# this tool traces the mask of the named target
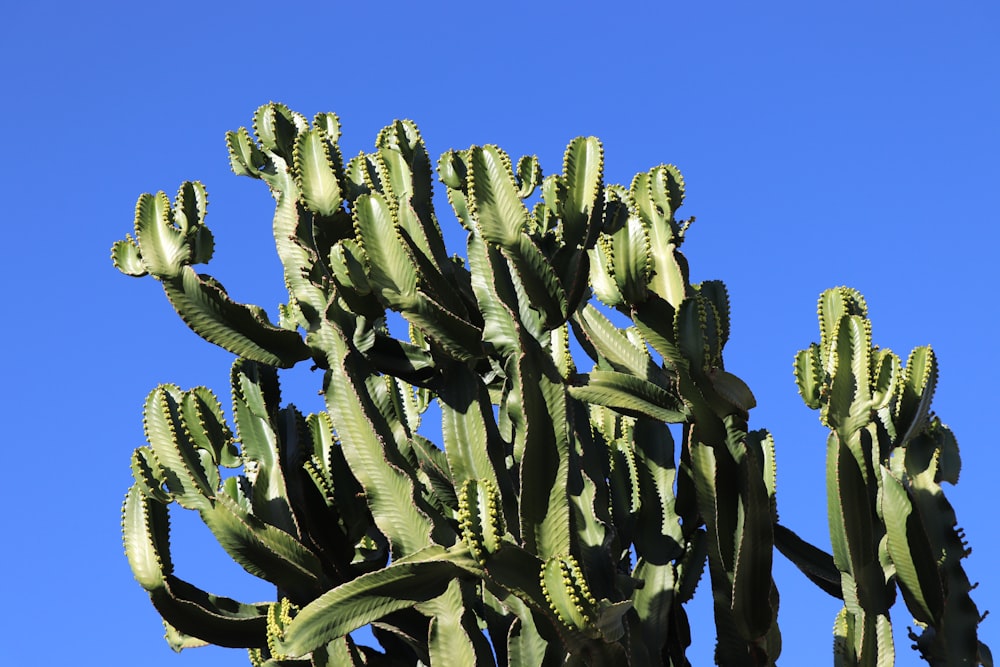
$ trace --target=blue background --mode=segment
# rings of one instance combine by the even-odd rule
[[[695,281],[717,277],[728,284],[734,309],[726,367],[748,381],[759,401],[750,425],[770,428],[777,442],[779,506],[782,521],[816,544],[828,545],[824,484],[824,429],[797,396],[792,375],[792,355],[818,337],[814,305],[822,289],[843,283],[867,295],[877,343],[905,356],[914,345],[932,343],[943,367],[934,408],[958,435],[964,466],[960,485],[946,489],[974,551],[966,563],[981,612],[1000,603],[996,517],[997,307],[997,184],[1000,177],[1000,6],[987,2],[798,3],[384,2],[177,2],[14,3],[4,11],[0,82],[0,176],[5,200],[0,278],[5,313],[3,382],[2,577],[2,664],[83,664],[191,667],[247,664],[245,653],[209,647],[174,655],[163,641],[158,617],[131,575],[120,542],[119,509],[130,480],[129,455],[142,441],[141,400],[158,382],[211,386],[226,402],[230,354],[199,341],[173,313],[153,280],[129,280],[111,267],[109,247],[130,230],[136,196],[197,179],[207,184],[217,252],[209,269],[238,300],[260,303],[272,313],[285,297],[269,231],[273,204],[263,185],[230,174],[223,132],[247,124],[258,105],[276,99],[307,115],[332,109],[341,116],[345,157],[371,147],[378,129],[398,117],[416,120],[434,157],[449,148],[496,142],[513,155],[536,153],[547,173],[558,170],[566,142],[580,134],[596,135],[605,142],[605,181],[628,183],[634,173],[668,161],[681,167],[689,188],[682,214],[698,216],[685,246]],[[829,664],[833,618],[839,606],[777,556],[784,665]],[[250,600],[269,598],[271,590],[229,562],[204,528],[176,513],[177,574],[217,593]],[[706,585],[691,604],[694,666],[710,665],[714,636]],[[319,410],[318,378],[298,368],[287,375],[286,397],[306,410]],[[901,605],[894,612],[899,665],[919,664],[905,635],[910,618]],[[1000,649],[996,617],[982,624],[981,637]],[[443,225],[453,222],[449,209],[438,206]]]

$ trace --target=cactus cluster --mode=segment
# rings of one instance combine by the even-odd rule
[[[898,589],[919,630],[909,634],[921,656],[932,665],[991,664],[989,650],[976,638],[980,615],[969,594],[972,588],[960,562],[969,552],[939,483],[958,481],[960,465],[957,443],[951,431],[930,410],[938,374],[937,361],[931,347],[915,347],[904,364],[892,351],[874,346],[864,298],[856,290],[840,287],[825,291],[819,301],[820,342],[796,354],[795,374],[801,397],[810,408],[819,410],[822,423],[831,430],[827,443],[827,484],[833,568],[829,557],[798,560],[805,571],[819,572],[821,562],[832,584],[839,578],[839,596],[845,603],[835,622],[835,652],[840,664],[894,665],[894,645],[889,613]]]
[[[686,665],[690,634],[685,610],[707,566],[714,605],[719,665],[771,665],[780,653],[777,591],[770,572],[775,542],[817,583],[846,602],[837,626],[837,650],[843,664],[878,664],[867,653],[871,637],[884,640],[894,581],[924,629],[916,643],[927,660],[951,660],[979,621],[959,562],[966,552],[938,482],[957,478],[957,450],[950,432],[927,412],[936,369],[929,351],[914,354],[904,370],[893,355],[872,348],[861,296],[841,289],[822,301],[823,341],[797,358],[801,393],[831,428],[832,558],[777,524],[774,443],[768,432],[747,427],[755,398],[744,382],[724,369],[723,352],[730,331],[728,294],[720,281],[691,282],[681,247],[690,221],[678,218],[685,185],[677,168],[665,165],[637,175],[628,187],[603,183],[603,148],[593,136],[569,142],[560,172],[546,176],[532,155],[515,160],[493,145],[442,154],[435,170],[466,236],[466,258],[448,255],[433,205],[434,168],[415,124],[399,120],[380,131],[374,150],[345,161],[339,150],[340,122],[331,112],[309,119],[274,102],[257,109],[252,125],[226,134],[232,170],[266,183],[277,203],[272,226],[289,296],[276,323],[258,306],[235,302],[217,280],[192,268],[212,259],[212,236],[205,224],[207,193],[199,183],[183,183],[173,204],[162,192],[138,199],[134,234],[113,245],[112,260],[128,276],[152,275],[193,332],[236,355],[231,375],[234,429],[226,423],[219,400],[205,388],[157,387],[144,404],[147,445],[136,449],[123,514],[124,546],[133,571],[163,619],[175,649],[208,644],[247,648],[253,665],[468,664]],[[275,601],[251,605],[211,594],[172,574],[167,506],[174,503],[199,515],[235,562],[276,587]],[[306,415],[281,399],[279,372],[301,361],[322,369],[326,412]],[[441,442],[429,440],[421,426],[432,404],[439,410]],[[350,633],[368,624],[382,649],[357,644]],[[405,338],[389,333],[390,317],[408,324]],[[622,329],[611,322],[612,309],[631,322]]]

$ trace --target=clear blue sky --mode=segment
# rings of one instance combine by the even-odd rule
[[[824,288],[847,283],[868,296],[876,342],[905,356],[912,346],[932,343],[943,365],[935,409],[958,435],[964,466],[960,485],[946,489],[974,551],[966,562],[980,610],[1000,608],[996,438],[998,364],[996,299],[1000,160],[1000,8],[989,2],[694,3],[474,2],[98,2],[14,3],[5,9],[0,80],[5,236],[1,266],[7,360],[2,376],[4,546],[0,551],[4,636],[0,664],[84,664],[188,667],[248,664],[243,652],[209,648],[171,654],[147,596],[132,579],[120,542],[118,509],[130,481],[129,454],[142,443],[141,400],[156,383],[206,384],[225,397],[230,355],[201,342],[178,321],[154,282],[121,277],[109,263],[109,245],[130,230],[136,196],[198,178],[208,186],[217,251],[210,269],[239,298],[271,309],[285,298],[269,233],[272,204],[262,185],[230,174],[222,135],[248,122],[258,105],[274,99],[308,115],[332,109],[342,116],[346,156],[371,147],[378,128],[400,116],[417,121],[432,152],[497,142],[512,154],[536,153],[549,171],[557,170],[566,142],[583,133],[604,140],[607,182],[628,182],[633,173],[665,161],[680,165],[689,185],[684,214],[698,216],[685,245],[694,281],[720,277],[731,289],[734,325],[726,366],[749,382],[759,401],[751,425],[770,428],[777,440],[779,508],[783,522],[818,544],[828,545],[824,485],[824,431],[798,398],[791,373],[793,353],[817,338],[814,301]],[[785,665],[828,664],[835,603],[777,557]],[[216,593],[247,599],[267,598],[269,590],[229,563],[194,521],[176,527],[178,574]],[[709,665],[714,636],[706,588],[694,602],[692,663]],[[285,396],[309,411],[317,409],[316,379],[302,371]],[[895,613],[899,665],[917,664],[904,633],[910,618],[901,606]],[[1000,619],[992,616],[981,626],[982,637],[1000,649]]]

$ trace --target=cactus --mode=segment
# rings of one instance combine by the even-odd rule
[[[802,395],[832,429],[830,489],[837,507],[832,558],[777,523],[774,441],[766,431],[748,428],[755,397],[744,382],[724,369],[723,350],[730,333],[728,292],[718,280],[692,283],[681,247],[691,221],[677,218],[685,184],[677,168],[666,164],[637,175],[628,187],[603,183],[603,148],[593,136],[569,142],[560,172],[545,176],[535,157],[513,158],[491,145],[444,153],[435,165],[466,239],[467,258],[448,256],[432,200],[434,171],[416,124],[399,120],[380,131],[374,150],[344,162],[339,149],[340,122],[331,112],[308,118],[274,102],[257,109],[252,125],[226,134],[232,171],[265,182],[276,202],[273,231],[289,297],[276,324],[258,306],[236,303],[217,280],[192,268],[212,259],[205,187],[185,182],[173,203],[162,193],[139,198],[134,233],[112,247],[112,261],[125,275],[155,277],[184,322],[201,337],[235,354],[231,377],[234,428],[225,421],[220,401],[205,388],[156,387],[143,408],[147,445],[136,449],[122,518],[126,553],[136,578],[163,617],[170,645],[178,650],[207,643],[247,649],[252,665],[469,664],[686,665],[690,631],[685,609],[707,567],[714,604],[719,665],[773,665],[781,652],[771,554],[776,543],[817,583],[847,602],[837,622],[840,659],[875,664],[888,658],[851,653],[886,637],[893,580],[924,630],[914,641],[932,664],[952,663],[979,621],[960,562],[966,550],[938,483],[957,478],[957,448],[949,431],[927,412],[937,366],[928,351],[915,353],[904,370],[896,357],[872,348],[861,296],[842,290],[823,297],[822,342],[799,356],[796,367]],[[168,506],[174,503],[198,513],[227,553],[248,572],[275,585],[274,601],[250,604],[211,594],[172,574]],[[308,416],[281,400],[280,370],[307,361],[322,369],[326,411]],[[440,443],[422,431],[432,402],[440,408]],[[351,633],[369,624],[380,648],[356,644]],[[386,326],[390,316],[405,320],[409,334],[397,339]],[[609,308],[629,319],[626,329],[611,324]],[[984,646],[965,657],[987,661]],[[570,355],[574,339],[587,355]]]
[[[820,341],[797,353],[794,373],[805,404],[820,411],[821,422],[831,430],[827,445],[827,482],[833,563],[840,578],[840,590],[832,589],[845,603],[835,622],[835,652],[838,665],[894,665],[894,645],[889,615],[898,588],[920,632],[909,634],[921,656],[931,665],[962,665],[993,664],[989,650],[976,636],[981,617],[969,594],[971,587],[960,562],[969,554],[956,523],[955,515],[940,486],[942,480],[957,484],[960,465],[956,440],[949,429],[929,410],[938,374],[936,357],[930,347],[914,348],[905,365],[892,351],[874,346],[866,303],[858,291],[843,287],[826,290],[819,300]],[[808,575],[810,567],[830,573],[829,558],[815,550],[803,550],[794,559]]]

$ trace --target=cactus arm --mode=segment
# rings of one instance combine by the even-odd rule
[[[164,290],[170,302],[188,327],[204,339],[240,356],[279,367],[290,367],[309,357],[310,353],[297,332],[272,325],[263,310],[255,306],[241,304],[232,300],[220,283],[209,276],[197,273],[189,267],[184,267],[177,278],[163,281]]]
[[[764,464],[759,447],[755,446],[745,435],[739,445],[745,458],[740,462],[740,503],[742,507],[742,524],[738,526],[733,577],[731,610],[742,635],[749,638],[763,637],[770,631],[777,614],[777,608],[772,606],[773,601],[771,593],[774,588],[771,574],[774,546],[771,504],[763,473]],[[769,655],[772,660],[778,656]]]
[[[694,379],[690,361],[682,353],[676,339],[676,333],[673,323],[676,313],[669,304],[658,297],[654,296],[632,311],[633,318],[642,337],[663,357],[665,366],[675,374],[678,392],[684,403],[691,420],[698,424],[700,441],[713,445],[725,443],[726,438],[726,429],[722,419],[708,402],[701,387]],[[703,380],[703,386],[707,386]]]
[[[484,321],[483,330],[483,341],[491,345],[505,358],[517,353],[520,336],[517,318],[517,295],[499,251],[491,247],[477,234],[469,234],[467,247],[470,267],[472,275],[472,288]]]
[[[216,468],[206,465],[198,449],[191,440],[182,416],[181,408],[184,398],[183,392],[175,386],[164,385],[154,390],[148,395],[144,408],[144,428],[146,437],[159,468],[157,476],[163,483],[173,500],[188,509],[200,509],[210,506],[215,496],[218,472]],[[216,478],[214,484],[209,478],[213,472]]]
[[[229,495],[220,495],[213,506],[200,512],[203,520],[227,553],[249,573],[292,591],[300,591],[307,594],[324,590],[327,582],[318,558],[292,536],[266,523],[243,509]]]
[[[668,235],[664,236],[664,243],[659,246],[665,248],[668,243],[682,238],[681,226],[674,220],[674,215],[684,201],[685,187],[683,177],[675,166],[661,164],[648,172],[636,174],[630,186],[630,193],[639,214],[649,227],[662,227]]]
[[[254,115],[253,122],[253,128],[260,144],[265,151],[281,158],[290,163],[296,136],[307,124],[305,117],[291,110],[283,104],[271,102],[258,108]]]
[[[592,245],[598,227],[603,217],[603,148],[599,140],[594,137],[577,137],[568,145],[563,158],[563,173],[561,180],[564,186],[559,208],[563,222],[562,241],[567,247],[585,249]]]
[[[612,263],[612,274],[617,284],[617,288],[628,303],[640,303],[646,300],[648,293],[648,286],[653,273],[652,251],[649,231],[636,216],[629,215],[620,228],[610,233],[610,243],[613,248]]]
[[[368,259],[370,279],[388,306],[396,310],[441,346],[446,353],[460,360],[467,360],[481,354],[481,331],[449,310],[418,286],[418,281],[423,277],[418,269],[416,255],[418,249],[407,245],[390,205],[379,193],[359,196],[354,206],[356,233]],[[449,298],[454,305],[459,300],[453,293]]]
[[[827,364],[827,372],[831,379],[829,385],[830,397],[825,412],[826,423],[837,432],[841,441],[851,446],[862,472],[866,472],[863,453],[852,445],[855,433],[869,423],[871,409],[873,405],[870,386],[870,358],[871,342],[870,325],[859,315],[846,316],[837,324]]]
[[[516,174],[516,179],[518,187],[518,196],[523,200],[531,196],[543,181],[543,174],[537,156],[533,155],[524,155],[517,161]]]
[[[841,575],[835,564],[832,556],[802,539],[793,531],[782,525],[776,523],[774,527],[775,545],[782,554],[789,560],[807,577],[822,590],[838,599],[843,600],[843,594],[841,590]]]
[[[207,194],[203,185],[196,182],[186,182],[181,185],[173,208],[164,192],[159,192],[155,195],[147,194],[141,195],[136,205],[135,220],[135,243],[147,271],[158,278],[170,278],[176,276],[182,266],[210,261],[213,245],[211,232],[204,225],[204,219],[207,208]]]
[[[381,194],[373,193],[369,195],[360,195],[354,203],[352,208],[355,222],[355,234],[368,259],[367,265],[370,280],[382,289],[384,297],[392,302],[394,296],[404,302],[408,299],[412,299],[417,286],[417,271],[410,255],[406,250],[399,236],[391,207]]]
[[[506,647],[509,665],[538,665],[542,666],[557,665],[562,665],[564,660],[564,650],[559,642],[551,642],[541,635],[530,618],[525,622],[520,618],[515,619],[506,638]]]
[[[137,483],[130,488],[123,506],[122,528],[126,554],[134,575],[148,593],[156,609],[170,626],[183,633],[217,645],[233,647],[247,647],[262,646],[264,642],[266,605],[249,605],[206,593],[174,576],[169,554],[169,519],[166,506],[142,493]]]
[[[906,447],[905,468],[910,484],[910,499],[935,556],[934,563],[946,597],[940,622],[909,634],[921,656],[931,664],[993,664],[989,648],[979,640],[978,627],[983,618],[970,595],[972,587],[961,563],[971,552],[964,540],[964,534],[957,526],[956,513],[939,485],[942,480],[957,482],[958,466],[957,444],[951,431],[934,417],[919,435],[913,438]],[[915,545],[909,548],[917,567],[927,567]]]
[[[320,253],[315,247],[313,214],[299,203],[300,194],[293,176],[280,161],[281,167],[268,183],[277,201],[272,224],[276,250],[283,266],[285,283],[289,293],[289,303],[293,310],[302,315],[302,320],[296,323],[308,330],[318,325],[329,299],[329,290],[322,275],[326,271],[320,260]]]
[[[148,271],[142,259],[139,247],[136,241],[132,238],[131,234],[127,234],[125,239],[117,241],[112,245],[111,254],[112,261],[115,267],[124,274],[133,277],[142,277],[148,275]]]
[[[175,387],[163,386],[153,391],[147,399],[145,413],[146,435],[160,471],[158,475],[173,499],[185,507],[198,510],[205,522],[227,552],[250,573],[295,590],[323,590],[325,579],[319,562],[315,555],[295,539],[298,530],[284,532],[248,512],[248,508],[226,493],[218,493],[219,479],[218,469],[212,463],[213,447],[203,449],[197,446],[197,439],[192,437],[193,426],[204,426],[208,420],[189,423],[192,419],[207,417],[190,407],[192,392],[182,392]],[[206,416],[217,423],[216,434],[226,434],[218,425],[222,422],[221,412]],[[239,487],[229,483],[227,490],[231,494]]]
[[[935,390],[938,374],[936,357],[930,347],[917,347],[910,354],[906,365],[899,398],[895,427],[898,437],[897,446],[903,446],[925,427],[930,409],[931,401]]]
[[[568,391],[576,399],[611,408],[623,414],[638,417],[642,416],[670,423],[682,423],[689,417],[685,406],[667,390],[653,383],[638,377],[613,371],[595,370],[588,375],[578,376]]]
[[[386,127],[380,133],[376,142],[384,169],[390,172],[396,185],[393,191],[403,214],[401,218],[407,232],[421,249],[421,253],[436,265],[446,270],[451,266],[440,229],[434,214],[433,203],[433,176],[431,163],[423,140],[414,122],[404,119]],[[411,206],[415,219],[409,215],[407,208]]]
[[[364,490],[375,521],[390,542],[394,559],[417,551],[431,543],[431,532],[435,524],[431,517],[437,514],[417,493],[419,483],[414,479],[415,473],[409,463],[402,458],[389,426],[374,405],[365,383],[365,364],[362,357],[332,325],[327,324],[311,335],[313,344],[327,350],[329,367],[324,383],[324,396],[335,430],[340,438],[345,457]]]
[[[830,525],[834,559],[837,566],[846,578],[843,584],[845,601],[851,613],[859,617],[866,611],[876,614],[888,611],[889,602],[886,598],[884,578],[877,554],[879,531],[874,524],[872,500],[865,476],[856,459],[851,447],[841,442],[835,434],[831,434],[828,445],[828,487],[829,503],[833,509],[830,513]]]
[[[468,151],[459,151],[449,150],[441,155],[438,162],[438,170],[439,180],[447,186],[447,196],[458,221],[466,231],[474,231],[476,226],[473,220],[468,194],[467,182],[468,172]]]
[[[219,282],[207,276],[197,274],[189,265],[210,261],[213,248],[212,234],[203,222],[207,211],[207,193],[199,182],[185,182],[180,187],[173,207],[164,193],[142,195],[137,202],[135,217],[135,240],[130,237],[113,245],[112,258],[118,269],[130,276],[152,275],[160,281],[170,302],[186,324],[203,338],[236,354],[287,367],[309,357],[309,352],[296,332],[273,326],[260,308],[233,302]]]
[[[599,435],[595,435],[590,419],[589,407],[576,401],[570,401],[570,418],[576,443],[575,454],[572,458],[568,481],[568,491],[571,509],[571,525],[574,535],[576,554],[587,577],[587,581],[595,597],[602,600],[619,601],[627,598],[630,589],[621,585],[620,546],[629,543],[616,531],[612,511],[612,502],[607,482],[609,475],[609,457],[604,450],[606,446]]]
[[[660,656],[669,640],[665,629],[670,627],[671,617],[682,609],[679,603],[675,603],[676,571],[673,563],[655,563],[640,557],[633,572],[634,577],[644,582],[643,586],[635,591],[631,599],[639,621],[639,627],[634,630],[639,636],[632,640],[637,643],[651,656]],[[651,664],[659,664],[650,657],[646,660]]]
[[[483,665],[496,665],[491,648],[477,625],[477,616],[468,605],[479,591],[473,587],[470,591],[470,583],[457,579],[453,579],[443,594],[427,602],[421,604],[416,607],[432,617],[428,634],[428,645],[430,664]]]
[[[486,481],[499,490],[505,499],[502,505],[503,511],[517,512],[505,461],[509,447],[502,439],[496,425],[488,392],[480,379],[467,368],[457,366],[448,372],[449,379],[439,392],[442,421],[442,433],[452,482],[457,488],[468,480]]]
[[[590,276],[589,280],[591,288],[598,299],[608,306],[615,308],[622,308],[626,302],[617,285],[614,274],[614,248],[606,234],[598,237],[594,246],[589,250]],[[609,186],[608,193],[613,191]]]
[[[810,347],[797,353],[795,360],[795,379],[801,396],[808,407],[815,410],[820,408],[820,395],[822,380],[822,371],[819,345],[812,343]]]
[[[223,415],[220,400],[206,387],[196,387],[184,393],[182,408],[183,420],[187,428],[189,437],[195,446],[210,454],[213,465],[236,469],[242,464],[239,449],[235,444],[233,435]]]
[[[232,599],[208,593],[172,575],[166,575],[164,588],[149,592],[152,603],[164,619],[179,631],[206,642],[229,648],[249,648],[263,645],[264,637],[266,605],[240,603]]]
[[[608,451],[608,471],[611,511],[618,539],[622,545],[635,542],[636,516],[641,507],[642,499],[639,478],[640,474],[634,448],[625,438],[617,438],[607,443]]]
[[[642,347],[620,331],[598,310],[592,304],[587,304],[577,312],[571,321],[580,337],[585,338],[602,360],[606,360],[616,371],[627,372],[637,377],[654,383],[665,388],[670,384],[667,374],[655,364],[646,349]]]
[[[500,247],[514,269],[532,306],[541,313],[545,326],[553,328],[562,324],[568,315],[565,292],[551,265],[526,232],[529,215],[517,193],[517,188],[508,157],[495,146],[473,147],[470,154],[469,188],[471,211],[479,232],[486,241]]]
[[[571,438],[567,421],[567,395],[562,381],[549,358],[532,338],[523,335],[522,342],[526,349],[517,362],[516,384],[524,420],[523,427],[525,441],[520,463],[521,515],[521,537],[542,558],[570,552],[570,512],[566,489],[568,476]]]
[[[283,629],[282,635],[274,643],[282,656],[299,657],[337,638],[345,635],[394,611],[405,609],[437,597],[445,592],[451,582],[457,578],[478,577],[481,573],[479,567],[463,547],[450,550],[435,545],[395,561],[384,569],[366,574],[343,584],[325,593],[303,608]]]
[[[145,446],[134,449],[131,461],[131,468],[135,484],[138,484],[142,493],[163,504],[168,504],[172,499],[171,494],[164,490],[165,480],[160,466],[151,447]]]
[[[362,499],[363,490],[351,471],[344,456],[341,445],[334,435],[332,422],[328,413],[311,414],[307,420],[313,442],[313,454],[304,465],[305,470],[310,474],[328,506],[336,507],[339,517],[339,522],[348,540],[352,545],[357,543],[366,532],[371,523],[371,518],[367,507]]]
[[[888,551],[895,569],[895,575],[908,608],[916,621],[925,625],[936,625],[940,622],[944,609],[944,594],[935,564],[936,558],[918,514],[914,510],[903,483],[894,476],[884,465],[880,469],[883,480],[881,509],[886,525]]]
[[[251,503],[254,514],[264,521],[289,534],[298,537],[302,532],[295,518],[288,486],[285,477],[285,469],[291,467],[286,459],[300,455],[295,445],[299,435],[294,432],[302,418],[294,408],[279,410],[280,394],[277,372],[271,367],[237,359],[231,370],[231,379],[233,410],[245,462],[253,470]]]
[[[726,418],[728,437],[724,446],[709,446],[699,439],[698,425],[691,427],[687,441],[698,506],[707,527],[709,565],[715,602],[715,616],[718,639],[716,659],[719,664],[756,664],[758,654],[773,662],[777,657],[776,595],[771,578],[771,555],[773,547],[771,506],[763,474],[763,463],[748,440],[744,422],[731,416]],[[762,537],[764,544],[756,545],[753,541]],[[730,489],[737,489],[736,493],[726,493]]]
[[[543,229],[554,228],[552,236],[557,248],[547,254],[561,285],[565,288],[568,312],[573,312],[589,296],[587,292],[590,270],[590,250],[596,242],[604,218],[603,147],[595,137],[578,137],[570,142],[564,154],[562,175],[551,178],[554,187],[543,188],[543,201],[538,204],[534,218],[538,219],[544,216],[553,220],[539,220]],[[557,218],[562,222],[557,226],[555,222]]]
[[[321,127],[298,134],[293,153],[293,171],[302,200],[307,208],[320,216],[331,217],[341,210],[343,199],[338,172],[341,168],[339,153]]]
[[[680,227],[674,219],[674,213],[683,201],[683,180],[675,168],[662,165],[646,173],[637,174],[630,187],[630,197],[634,204],[643,228],[647,230],[650,244],[650,255],[649,262],[653,271],[649,283],[649,289],[676,307],[686,295],[687,288],[675,254],[683,239]]]
[[[544,329],[553,329],[563,324],[568,316],[568,298],[564,288],[550,261],[531,238],[525,234],[520,234],[513,246],[504,249],[504,253],[510,262],[531,306],[540,312]]]
[[[675,508],[674,484],[676,476],[674,442],[669,430],[661,422],[645,419],[636,422],[633,432],[636,456],[637,478],[641,496],[636,519],[635,544],[637,559],[633,577],[646,583],[633,592],[631,599],[637,614],[643,644],[651,656],[660,656],[670,639],[664,629],[671,627],[675,615],[684,613],[682,608],[681,575],[677,562],[683,556],[687,541]],[[700,559],[704,564],[704,553]]]
[[[479,232],[485,240],[507,250],[515,248],[528,223],[529,214],[518,194],[516,182],[507,155],[495,146],[475,146],[470,151],[468,159],[469,164],[468,181],[469,199]]]

